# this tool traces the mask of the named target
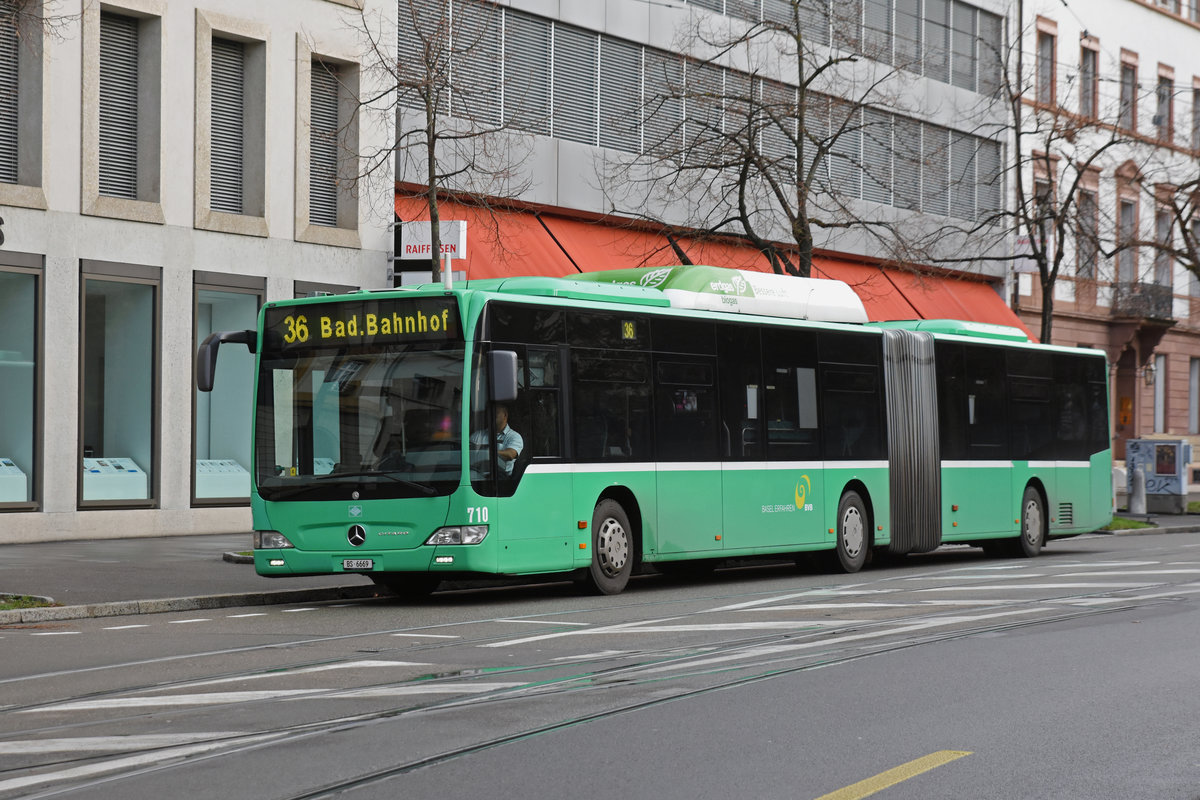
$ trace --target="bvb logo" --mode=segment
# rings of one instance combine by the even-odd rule
[[[807,495],[811,490],[811,484],[808,476],[806,474],[801,476],[802,484],[797,482],[795,490],[795,501],[797,509],[803,510],[805,506]]]

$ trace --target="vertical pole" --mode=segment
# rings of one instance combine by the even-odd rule
[[[443,283],[445,291],[451,291],[452,287],[451,256],[447,253],[444,258],[442,274],[443,274]]]

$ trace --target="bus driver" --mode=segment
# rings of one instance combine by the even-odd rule
[[[512,476],[514,463],[524,446],[522,436],[508,425],[508,408],[503,405],[497,405],[495,423],[498,465],[502,468],[507,476]],[[478,430],[471,434],[470,440],[472,445],[479,446],[487,446],[488,431]]]

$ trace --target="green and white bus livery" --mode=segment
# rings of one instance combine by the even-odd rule
[[[199,389],[210,389],[220,344],[244,343],[257,353],[252,506],[256,570],[267,577],[358,572],[397,594],[424,594],[449,577],[575,574],[597,592],[617,593],[644,564],[668,571],[729,558],[827,551],[833,564],[851,573],[863,567],[873,550],[921,553],[953,541],[1033,557],[1048,540],[1094,530],[1112,517],[1106,358],[1099,352],[1033,344],[1017,329],[940,320],[870,324],[856,295],[844,283],[690,266],[590,273],[573,280],[527,277],[301,299],[267,304],[256,331],[217,332],[204,342],[196,359]]]

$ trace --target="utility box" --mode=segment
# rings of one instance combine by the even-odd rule
[[[1146,511],[1150,513],[1185,514],[1187,510],[1187,493],[1188,479],[1186,468],[1191,459],[1191,445],[1182,440],[1132,439],[1126,442],[1127,490],[1132,494],[1132,475],[1140,465],[1145,474]]]

